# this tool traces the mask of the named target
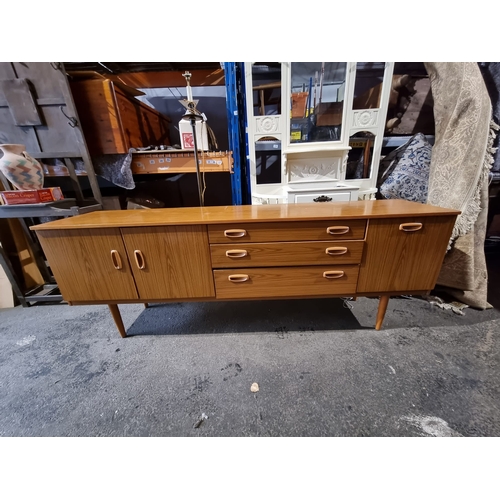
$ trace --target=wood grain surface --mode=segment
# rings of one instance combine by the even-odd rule
[[[401,292],[408,290],[431,290],[435,285],[442,263],[455,220],[455,216],[446,216],[442,217],[416,218],[398,218],[379,220],[370,220],[367,232],[366,244],[361,267],[357,292],[381,292],[397,290]],[[422,228],[417,231],[406,232],[400,229],[400,225],[406,223],[422,223]]]
[[[130,268],[125,248],[119,229],[114,228],[86,230],[46,231],[38,236],[44,252],[64,299],[68,301],[114,300],[139,299]],[[112,254],[113,250],[119,255],[120,269],[115,268],[117,261]]]
[[[121,230],[140,298],[146,300],[164,298],[180,298],[211,297],[215,296],[207,234],[205,226],[177,226],[171,227],[125,228]],[[135,252],[140,252],[141,256],[136,264]]]
[[[251,298],[256,299],[276,296],[285,297],[302,297],[323,296],[355,293],[359,267],[355,265],[347,265],[343,266],[318,266],[263,268],[244,268],[224,270],[215,270],[214,274],[217,299],[234,298]],[[323,276],[324,272],[340,271],[344,273],[341,277],[329,279]],[[245,275],[249,277],[244,281],[232,282],[229,278],[234,275],[240,276]]]
[[[357,264],[361,263],[364,241],[346,241],[340,240],[333,243],[329,241],[288,242],[278,243],[270,243],[216,244],[210,244],[212,263],[213,268],[263,267],[318,265],[339,264]]]
[[[402,200],[368,200],[360,201],[271,205],[252,205],[205,207],[193,207],[141,210],[98,211],[31,227],[37,230],[103,227],[127,227],[190,224],[231,224],[249,222],[258,222],[309,221],[328,220],[333,224],[345,219],[354,219],[408,217],[426,217],[434,215],[459,215],[459,211]]]

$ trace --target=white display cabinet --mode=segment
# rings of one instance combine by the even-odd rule
[[[246,99],[252,204],[259,204],[343,201],[374,198],[393,72],[393,63],[383,62],[300,62],[252,63],[245,63]]]

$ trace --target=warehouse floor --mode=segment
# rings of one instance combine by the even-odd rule
[[[484,312],[468,308],[462,316],[418,298],[392,298],[381,331],[373,330],[378,300],[364,297],[349,303],[336,299],[210,303],[156,304],[146,309],[140,304],[120,306],[129,338],[120,338],[107,306],[78,306],[37,304],[27,308],[0,309],[0,436],[500,436],[500,258],[489,259],[490,301],[495,307]],[[250,390],[253,383],[259,384],[257,393]]]

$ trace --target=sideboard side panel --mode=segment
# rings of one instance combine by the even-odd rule
[[[369,221],[364,255],[361,265],[357,293],[380,292],[400,292],[416,290],[431,290],[435,285],[445,255],[448,242],[457,216],[446,216],[383,219],[373,219]],[[400,225],[407,223],[421,223],[423,228],[412,232],[406,232],[400,229]]]

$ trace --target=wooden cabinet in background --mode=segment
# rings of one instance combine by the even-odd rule
[[[123,85],[118,84],[108,79],[88,79],[71,82],[71,89],[88,147],[91,155],[126,153],[132,148],[139,148],[154,145],[169,145],[169,118],[134,97],[138,92]]]

